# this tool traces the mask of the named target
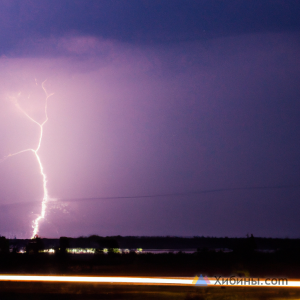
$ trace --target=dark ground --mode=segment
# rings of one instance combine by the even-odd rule
[[[299,299],[300,295],[300,289],[256,288],[249,288],[240,287],[236,288],[228,287],[224,288],[218,287],[209,288],[197,287],[185,287],[153,286],[113,285],[94,284],[48,283],[42,283],[24,282],[20,283],[12,282],[0,282],[0,300],[35,299],[51,300],[70,299],[74,300],[89,299],[156,299],[201,300],[220,300],[218,299],[233,300],[243,299],[252,300],[261,300],[274,299],[278,300],[289,299]]]
[[[91,275],[137,276],[160,276],[183,277],[193,277],[200,274],[206,275],[210,277],[217,276],[230,276],[235,275],[254,277],[273,277],[300,278],[300,253],[298,250],[280,251],[272,253],[250,252],[231,252],[227,253],[202,250],[192,254],[182,253],[175,254],[171,253],[157,254],[137,254],[133,253],[125,254],[118,254],[114,253],[104,254],[66,254],[62,253],[52,254],[43,253],[31,254],[9,253],[0,255],[0,273],[5,274],[24,274]]]
[[[175,254],[137,254],[133,252],[126,254],[111,253],[107,254],[71,254],[61,253],[51,254],[43,253],[27,254],[15,253],[0,253],[0,274],[18,274],[65,275],[134,276],[191,277],[202,274],[210,277],[217,276],[228,276],[271,277],[300,278],[300,250],[296,247],[283,249],[270,253],[258,252],[249,243],[231,252],[211,251],[204,247],[192,254],[181,253]],[[236,287],[199,287],[193,286],[189,287],[120,285],[69,283],[15,282],[0,282],[0,300],[13,299],[70,299],[74,300],[89,299],[181,299],[185,300],[242,299],[260,300],[267,299],[300,299],[300,289],[290,288],[262,288]]]

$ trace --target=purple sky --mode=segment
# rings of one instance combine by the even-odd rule
[[[173,5],[157,1],[89,1],[44,1],[0,1],[0,36],[3,42],[0,48],[0,157],[28,148],[36,147],[38,140],[38,127],[25,118],[9,99],[21,93],[19,103],[27,113],[39,120],[44,116],[42,82],[47,79],[45,86],[48,92],[54,93],[48,104],[49,121],[45,126],[40,154],[48,180],[49,196],[55,200],[49,203],[46,218],[40,225],[40,235],[44,237],[106,235],[241,236],[251,233],[255,236],[278,237],[299,237],[300,219],[299,187],[300,173],[300,72],[299,5],[294,1],[280,1],[269,10],[271,3],[266,0],[260,7],[256,1],[250,8],[248,1],[228,1],[228,6],[214,0],[209,4],[205,1],[174,1]],[[42,182],[37,163],[31,152],[9,158],[0,164],[0,236],[27,238],[32,234],[32,222],[40,212],[42,195]],[[188,193],[206,190],[252,187],[273,187],[277,186],[299,186],[294,188],[233,190],[201,194],[146,198],[87,200],[93,198]]]

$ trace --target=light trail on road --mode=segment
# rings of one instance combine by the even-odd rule
[[[34,275],[36,276],[28,275],[0,275],[0,281],[31,281],[54,282],[60,282],[95,283],[101,283],[124,284],[130,284],[165,285],[173,285],[177,286],[186,285],[192,285],[193,279],[195,278],[178,278],[180,277],[172,278],[145,277],[122,277],[112,276],[108,277],[80,276],[44,276]]]
[[[206,285],[199,285],[195,284],[195,277],[125,277],[111,276],[107,277],[103,276],[98,277],[94,276],[53,276],[31,275],[0,275],[0,281],[29,282],[55,282],[78,283],[89,283],[112,284],[147,285],[157,285],[180,286],[210,287],[218,287],[222,286],[233,287],[275,287],[277,288],[300,287],[300,280],[288,280],[287,285],[265,285],[266,279],[260,279],[260,283],[264,282],[264,284],[253,284],[249,281],[249,284],[231,285],[232,284],[219,285],[215,278],[208,278],[210,282]],[[250,278],[244,278],[247,280],[250,280]]]

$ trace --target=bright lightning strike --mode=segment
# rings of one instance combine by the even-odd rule
[[[44,86],[46,79],[42,84],[42,88],[46,96],[44,112],[45,112],[45,117],[44,122],[40,123],[34,119],[23,110],[18,103],[17,98],[11,98],[17,108],[31,121],[38,125],[40,129],[40,133],[38,143],[36,148],[25,149],[15,153],[9,155],[3,158],[0,162],[10,157],[26,152],[31,151],[35,156],[37,160],[43,181],[43,196],[41,213],[39,215],[33,222],[33,230],[32,239],[36,236],[39,231],[39,222],[45,218],[47,207],[47,202],[49,201],[49,197],[47,187],[47,180],[41,160],[38,154],[39,148],[40,150],[43,134],[43,126],[47,123],[48,119],[47,108],[48,100],[54,93],[49,94]],[[21,94],[19,92],[18,96]]]

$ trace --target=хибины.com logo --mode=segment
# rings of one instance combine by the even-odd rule
[[[196,275],[192,283],[197,286],[214,286],[218,285],[225,286],[289,286],[289,283],[287,278],[242,278],[233,276],[229,277],[214,276],[214,277],[209,278],[206,276],[203,277],[202,274],[198,277]]]
[[[198,277],[199,276],[195,276],[194,281],[193,279],[193,284],[203,286],[208,286],[206,285],[211,284],[210,280],[206,277],[208,276],[203,277],[202,274]]]

